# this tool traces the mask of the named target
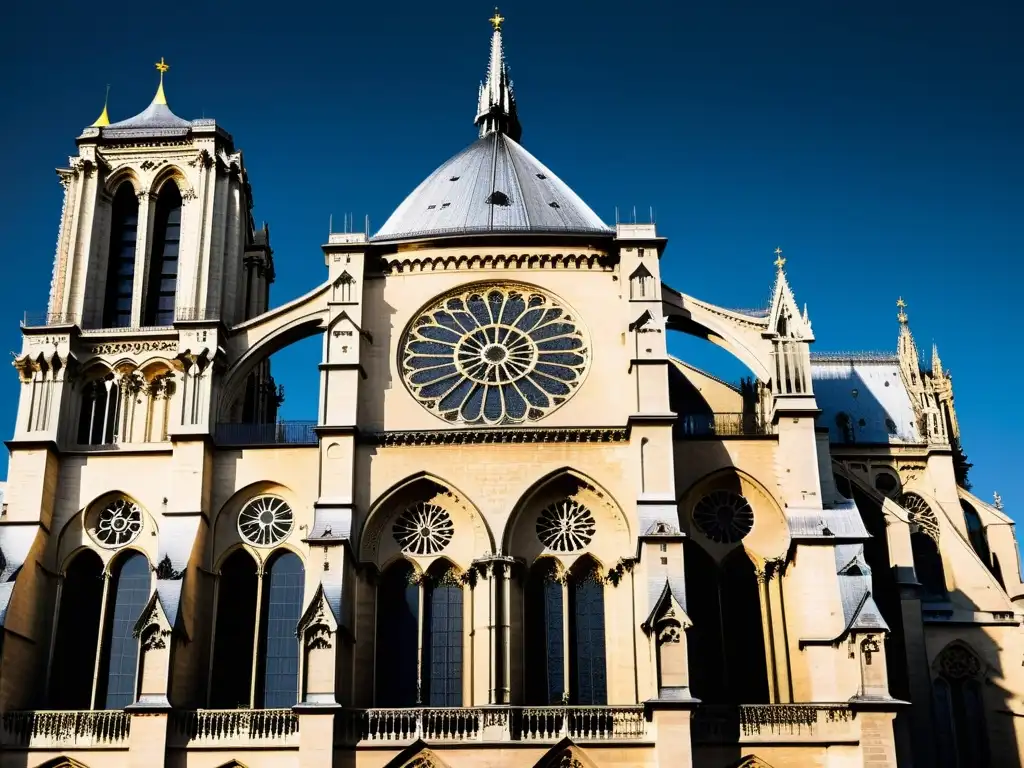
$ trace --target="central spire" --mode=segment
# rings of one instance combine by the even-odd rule
[[[522,130],[518,119],[515,99],[512,84],[509,78],[503,52],[501,26],[504,20],[496,7],[494,16],[489,20],[493,27],[489,64],[486,79],[480,84],[478,112],[474,123],[480,128],[481,138],[492,133],[502,133],[518,143]]]

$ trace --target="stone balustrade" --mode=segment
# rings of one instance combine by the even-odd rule
[[[420,738],[428,742],[461,741],[513,741],[554,742],[566,737],[579,741],[610,740],[642,740],[648,737],[648,726],[642,706],[602,706],[584,707],[562,706],[540,707],[511,707],[497,706],[473,708],[421,708],[369,709],[362,712],[359,741],[374,743],[385,742],[407,743]],[[346,741],[355,741],[353,728],[345,727]],[[360,718],[357,713],[350,711],[350,718]]]
[[[845,704],[751,704],[736,706],[701,705],[694,713],[692,727],[694,743],[711,744],[791,742],[813,742],[832,743],[857,741],[859,728],[855,721],[856,714]]]
[[[175,712],[172,719],[174,726],[171,733],[174,742],[180,746],[263,746],[270,747],[293,746],[298,744],[298,716],[289,709],[235,710],[204,710]]]
[[[18,711],[4,712],[0,718],[0,742],[4,747],[47,748],[127,747],[130,734],[131,716],[124,711]]]

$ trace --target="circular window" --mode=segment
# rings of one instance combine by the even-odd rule
[[[400,366],[402,377],[413,396],[431,412],[453,423],[497,425],[539,420],[567,400],[583,380],[589,356],[583,334],[569,312],[549,296],[533,289],[499,286],[451,294],[432,305],[412,321],[401,343]]]
[[[238,521],[238,531],[244,541],[254,546],[261,547],[273,546],[285,540],[291,532],[294,524],[294,513],[284,500],[273,496],[262,496],[248,502],[239,514]]]
[[[539,516],[536,525],[536,530],[538,537],[545,547],[557,552],[572,552],[581,550],[590,543],[596,531],[596,523],[590,510],[575,500],[567,499],[555,503],[544,509]]]
[[[447,510],[435,504],[420,502],[405,510],[393,525],[393,536],[404,552],[417,555],[431,555],[439,553],[447,547],[454,535],[454,525]]]
[[[109,503],[99,511],[92,526],[92,535],[103,546],[109,548],[117,548],[125,545],[137,538],[142,528],[142,513],[140,507],[130,500],[123,498],[117,498]]]
[[[710,493],[701,499],[696,505],[693,512],[694,525],[708,538],[719,543],[733,543],[741,541],[752,529],[754,519],[753,512],[747,500],[741,495],[728,491],[718,490]]]
[[[892,497],[895,492],[898,488],[898,481],[895,476],[887,472],[881,472],[876,475],[875,482],[876,489],[887,496]]]

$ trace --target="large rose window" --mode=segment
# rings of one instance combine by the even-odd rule
[[[412,393],[428,410],[453,423],[497,425],[516,424],[540,419],[570,398],[585,375],[589,354],[584,336],[570,312],[549,296],[534,289],[510,286],[496,286],[469,290],[447,296],[423,311],[408,327],[401,348],[400,367],[404,381]]]

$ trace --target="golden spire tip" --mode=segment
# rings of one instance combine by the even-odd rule
[[[774,252],[776,256],[774,263],[777,269],[781,271],[786,263],[786,259],[782,255],[782,249],[779,247],[777,247]]]
[[[898,307],[899,311],[897,318],[900,323],[905,325],[908,321],[908,317],[905,311],[907,304],[901,295],[897,300],[896,305]]]
[[[109,92],[110,88],[109,83],[106,88],[106,93],[102,113],[90,127],[104,127],[109,125],[110,121],[108,111]]]
[[[505,19],[500,15],[497,5],[495,8],[494,16],[489,19],[495,31],[500,31],[501,26]]]
[[[169,69],[170,65],[165,62],[164,57],[161,57],[161,60],[155,64],[155,67],[160,74],[160,80],[157,93],[154,99],[154,103],[159,104],[166,105],[167,103],[163,87],[164,75]]]

